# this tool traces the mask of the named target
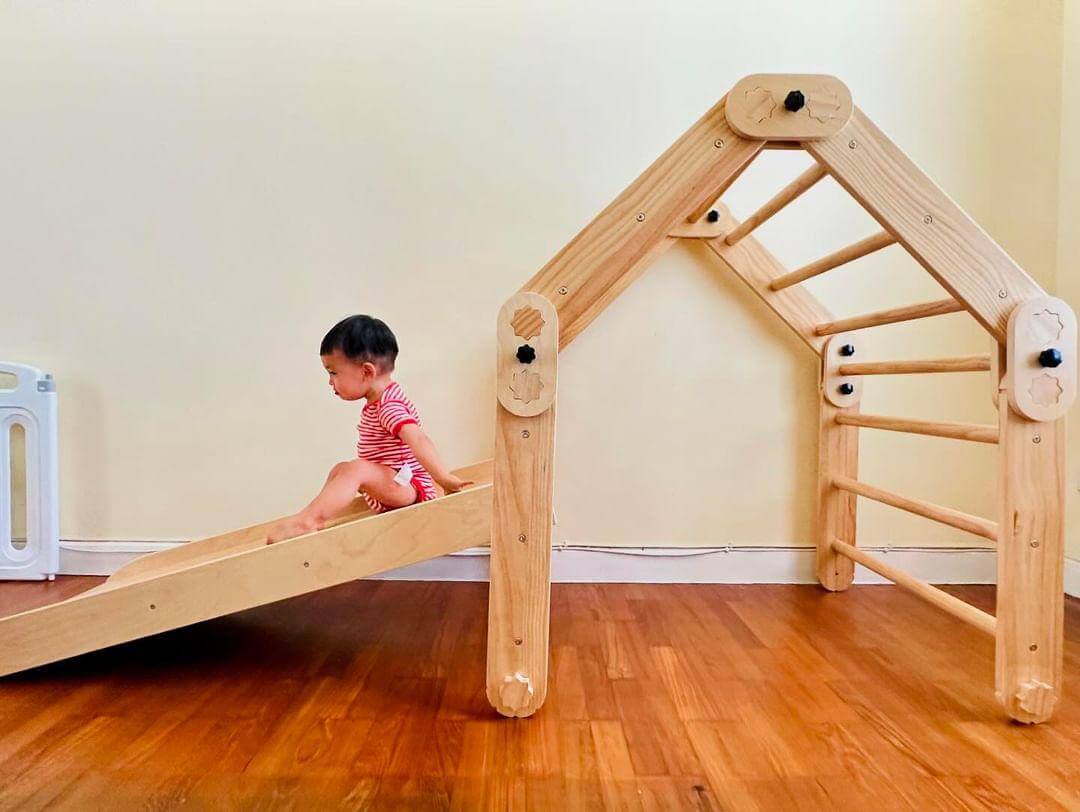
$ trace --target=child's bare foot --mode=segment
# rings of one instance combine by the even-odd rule
[[[317,521],[301,515],[295,515],[279,521],[268,533],[267,544],[270,544],[314,532],[319,529]]]

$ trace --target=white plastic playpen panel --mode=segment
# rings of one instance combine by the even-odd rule
[[[55,387],[52,378],[38,369],[24,365],[0,362],[0,579],[40,580],[54,577],[59,567],[58,463],[57,454],[57,412]]]

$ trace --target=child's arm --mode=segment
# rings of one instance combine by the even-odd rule
[[[449,494],[460,490],[474,482],[461,479],[446,469],[432,441],[424,431],[415,423],[410,423],[401,428],[399,436],[411,449],[420,463],[432,476],[437,483]]]

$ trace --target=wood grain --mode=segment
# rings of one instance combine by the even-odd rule
[[[820,324],[814,328],[814,334],[824,336],[871,327],[880,326],[953,313],[960,312],[964,309],[963,304],[951,299],[944,299],[935,301],[898,307]]]
[[[827,137],[838,131],[852,115],[853,105],[850,90],[837,77],[821,74],[755,74],[742,78],[728,94],[731,101],[728,117],[734,129],[747,138],[773,139],[774,144]],[[796,89],[803,94],[805,105],[797,111],[786,110],[784,102],[788,94]]]
[[[879,502],[965,531],[993,541],[998,540],[998,527],[995,522],[954,509],[930,503],[925,500],[906,497],[846,476],[833,476],[833,486],[850,493],[863,496]]]
[[[853,376],[905,374],[922,374],[987,371],[991,369],[990,354],[975,355],[932,359],[885,361],[842,364],[839,368],[839,374]]]
[[[63,602],[4,618],[0,623],[0,674],[8,674],[65,658],[385,571],[483,543],[490,535],[491,485],[481,485],[437,500],[354,521],[308,535],[151,576],[132,582],[101,586]]]
[[[776,809],[780,808],[1075,809],[1080,803],[1080,601],[1067,601],[1064,677],[1068,691],[1049,726],[1009,726],[987,685],[993,666],[994,644],[977,630],[893,586],[855,586],[841,597],[812,586],[629,585],[555,584],[552,589],[552,686],[545,709],[527,720],[498,719],[483,693],[487,584],[369,581],[355,582],[156,636],[0,680],[0,807],[16,809],[173,809],[272,808],[472,809],[518,805],[543,809]],[[0,615],[98,583],[101,579],[61,577],[56,583],[0,583]],[[994,587],[945,587],[984,612],[994,608]],[[600,645],[603,623],[620,646]]]
[[[1040,297],[1025,302],[1015,308],[1008,321],[1006,387],[1011,407],[1027,419],[1037,421],[1053,421],[1066,416],[1075,400],[1077,389],[1077,318],[1067,302],[1055,297]],[[1043,366],[1039,357],[1044,350],[1058,350],[1060,363],[1057,367]]]
[[[828,174],[823,166],[816,162],[783,188],[725,236],[724,241],[729,245],[734,245],[814,186]]]
[[[769,285],[772,279],[785,272],[781,263],[750,235],[731,247],[721,238],[706,240],[705,245],[777,315],[782,319],[785,324],[817,354],[821,354],[826,339],[814,334],[814,327],[819,323],[830,320],[832,316],[816,298],[806,290],[795,288],[777,292],[770,290]],[[719,217],[718,224],[724,226],[725,232],[735,227],[736,221],[725,206],[717,205]]]
[[[838,540],[853,546],[857,544],[856,537],[857,500],[854,494],[834,487],[833,482],[837,477],[858,478],[858,464],[859,428],[840,424],[836,418],[842,415],[851,416],[858,415],[859,403],[844,407],[836,407],[821,393],[819,404],[819,425],[817,481],[818,497],[814,531],[816,543],[816,568],[819,581],[824,588],[830,591],[844,591],[852,584],[854,568],[851,558],[836,553],[833,542]]]
[[[719,222],[709,222],[705,218],[694,222],[679,223],[672,228],[668,236],[676,238],[691,239],[713,239],[724,235],[724,225]]]
[[[955,421],[934,421],[868,414],[837,415],[837,422],[845,425],[962,440],[992,444],[999,443],[999,431],[997,426],[985,424],[974,424]]]
[[[828,338],[822,351],[821,394],[833,405],[839,408],[846,408],[860,404],[862,395],[863,382],[860,378],[847,376],[841,373],[843,362],[849,356],[843,354],[845,349],[857,352],[865,346],[856,335],[838,334]]]
[[[832,545],[836,551],[873,571],[946,612],[978,629],[992,638],[995,634],[996,622],[994,616],[968,604],[943,591],[892,566],[878,558],[867,554],[855,547],[835,540]]]
[[[552,323],[545,325],[541,345],[546,352],[545,380],[549,385],[547,409],[541,413],[511,413],[501,404],[497,407],[492,518],[487,683],[487,695],[493,706],[505,716],[529,716],[539,709],[547,696],[549,659],[550,570],[555,431],[555,402],[559,325],[553,312]],[[498,353],[500,368],[513,343],[500,329]]]
[[[769,286],[773,290],[780,290],[810,279],[867,255],[894,244],[897,239],[886,231],[882,231],[842,248],[772,281]]]
[[[122,567],[108,579],[107,586],[112,587],[141,580],[173,571],[180,567],[198,565],[240,552],[265,546],[267,531],[282,519],[279,518],[205,539],[187,542],[177,547],[141,556]],[[490,484],[492,480],[492,460],[488,460],[457,469],[453,472],[461,478],[481,484]],[[363,497],[358,497],[347,509],[328,523],[326,527],[335,527],[373,514]],[[443,490],[436,485],[437,491],[441,494]]]
[[[999,456],[1001,513],[998,552],[998,624],[996,674],[998,699],[1012,718],[1022,722],[1040,722],[1049,718],[1062,693],[1062,641],[1065,505],[1065,419],[1044,423],[1028,422],[1008,405],[1007,396],[1000,398],[999,416],[1001,439]]]
[[[557,313],[551,302],[542,296],[529,292],[519,292],[504,303],[497,316],[497,355],[496,388],[498,403],[506,410],[516,415],[526,417],[540,414],[549,408],[555,400],[559,326]],[[527,332],[534,333],[528,342],[517,334],[515,324],[521,325],[517,315],[529,313]],[[534,356],[533,361],[521,362],[516,355],[521,348],[531,349]]]
[[[857,108],[849,121],[837,134],[823,140],[804,142],[804,147],[817,160],[829,168],[830,174],[888,231],[897,237],[906,250],[1001,343],[1005,344],[1008,316],[1017,304],[1044,292],[985,232]]]
[[[528,282],[520,290],[539,293],[553,302],[559,313],[561,347],[566,347],[603,309],[644,272],[652,262],[678,240],[668,236],[672,229],[685,221],[696,210],[709,206],[719,193],[761,150],[762,142],[743,139],[727,126],[723,98],[683,135]]]

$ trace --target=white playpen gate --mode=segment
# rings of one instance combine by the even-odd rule
[[[28,365],[0,362],[0,579],[36,580],[53,579],[59,568],[59,512],[57,431],[57,397],[52,376]]]

